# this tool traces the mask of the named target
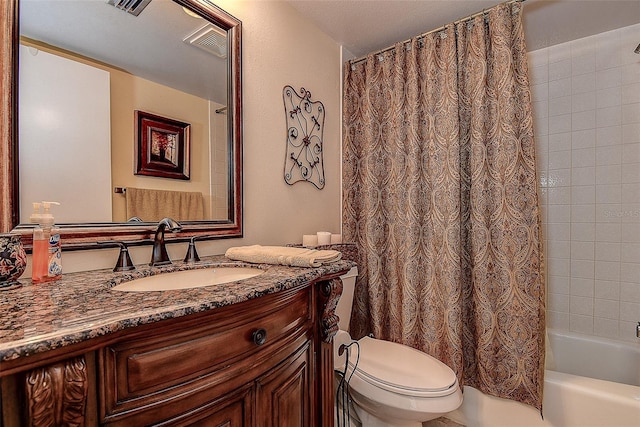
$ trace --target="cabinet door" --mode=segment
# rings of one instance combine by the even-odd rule
[[[313,369],[313,351],[311,342],[307,341],[298,351],[257,380],[257,388],[256,425],[262,427],[304,427],[312,425],[313,414],[311,413],[314,394],[311,381]]]
[[[251,409],[253,398],[253,385],[249,384],[232,395],[225,396],[223,400],[207,404],[189,411],[189,412],[154,425],[154,426],[191,427],[243,427],[252,425],[251,413]]]

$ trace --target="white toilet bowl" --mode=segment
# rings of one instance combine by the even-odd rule
[[[354,408],[364,427],[421,427],[422,422],[436,418],[458,408],[462,402],[462,394],[455,373],[447,365],[427,354],[404,345],[368,337],[364,337],[349,349],[347,376],[349,379],[349,392]],[[341,344],[350,344],[352,340],[347,331],[357,270],[353,269],[343,277],[343,295],[338,304],[336,312],[340,318],[340,330],[334,339],[334,362],[336,370],[343,373],[348,353],[339,354]]]

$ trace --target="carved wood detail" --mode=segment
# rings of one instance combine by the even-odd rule
[[[320,321],[321,337],[323,342],[327,343],[331,343],[333,338],[339,329],[338,324],[339,318],[335,312],[339,299],[342,293],[343,287],[342,280],[339,278],[335,278],[328,281],[325,281],[320,284],[320,302],[321,306]]]
[[[29,425],[33,427],[46,426],[83,426],[85,422],[85,417],[88,389],[88,379],[86,363],[84,357],[77,357],[57,364],[35,369],[27,373],[25,380],[25,385]]]

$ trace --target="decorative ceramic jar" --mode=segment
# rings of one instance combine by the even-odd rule
[[[24,272],[27,262],[26,254],[19,235],[5,234],[0,234],[0,290],[4,290],[21,286],[20,282],[17,280]]]

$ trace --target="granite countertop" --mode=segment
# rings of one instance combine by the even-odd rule
[[[29,279],[21,280],[23,287],[0,292],[0,362],[12,360],[73,344],[121,330],[166,319],[179,317],[237,303],[291,288],[317,279],[322,276],[347,270],[357,264],[344,259],[338,262],[316,268],[306,268],[237,262],[221,256],[203,257],[201,262],[194,264],[175,262],[170,266],[152,268],[144,265],[131,272],[113,272],[109,269],[67,274],[55,282],[33,285]],[[237,282],[200,288],[165,291],[141,292],[126,292],[111,290],[113,286],[128,280],[165,272],[208,267],[212,266],[253,266],[266,270],[263,274]]]

